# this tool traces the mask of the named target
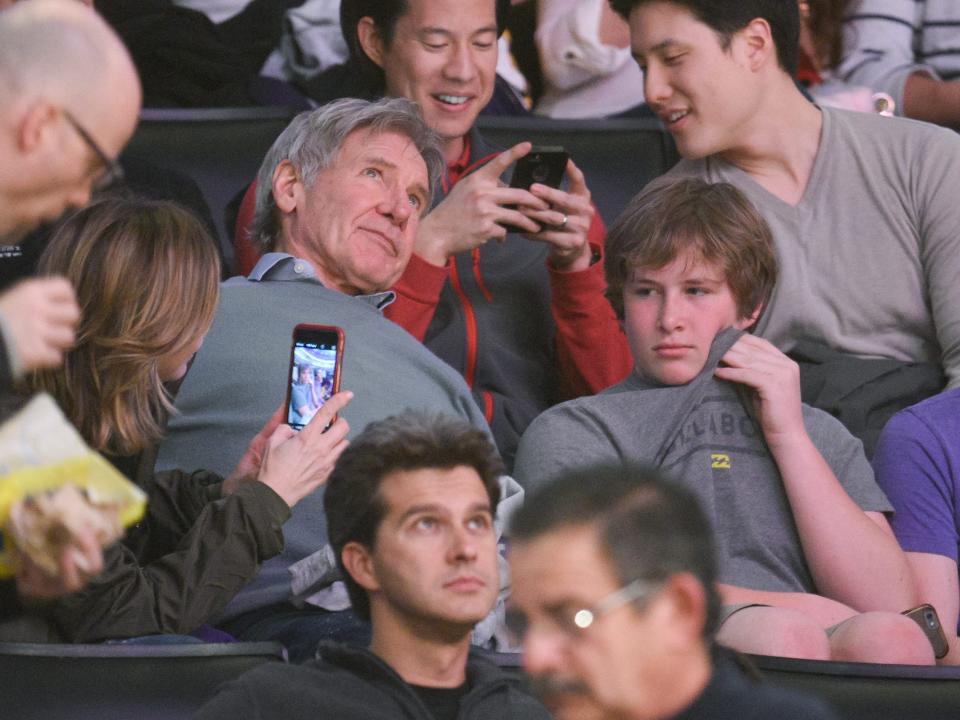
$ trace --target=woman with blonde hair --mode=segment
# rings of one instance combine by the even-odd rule
[[[219,260],[213,240],[193,213],[168,201],[106,198],[76,214],[56,231],[38,265],[40,275],[64,275],[74,286],[82,313],[75,345],[65,356],[63,367],[36,374],[34,387],[50,391],[90,445],[114,460],[127,475],[136,480],[129,461],[158,443],[172,402],[164,383],[180,380],[213,320],[219,293]]]
[[[39,262],[40,273],[66,276],[74,286],[81,312],[75,347],[66,353],[62,368],[34,374],[33,386],[50,392],[87,441],[145,489],[149,496],[147,516],[123,541],[105,552],[105,571],[81,592],[53,603],[49,612],[61,634],[72,641],[94,641],[165,633],[190,634],[219,611],[257,571],[261,563],[283,549],[282,527],[295,503],[323,483],[346,444],[347,424],[341,417],[324,434],[323,429],[351,398],[348,392],[330,400],[319,419],[297,434],[281,423],[282,408],[269,419],[227,481],[207,471],[153,473],[154,450],[172,406],[165,384],[180,380],[214,319],[219,291],[219,261],[213,240],[195,215],[171,202],[110,196],[74,213],[56,230]]]

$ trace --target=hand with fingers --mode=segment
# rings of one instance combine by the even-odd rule
[[[22,281],[0,295],[0,313],[20,366],[24,371],[58,366],[62,363],[64,351],[74,345],[76,325],[81,317],[73,288],[69,281],[61,277],[31,279]]]
[[[567,165],[568,187],[566,191],[541,184],[532,185],[529,192],[549,205],[548,210],[529,207],[522,209],[525,215],[540,226],[540,231],[526,235],[531,239],[550,244],[549,262],[557,269],[571,271],[584,269],[590,265],[592,255],[588,242],[588,232],[592,222],[595,210],[591,202],[591,195],[582,172],[571,159]]]
[[[779,442],[792,441],[806,433],[803,417],[800,389],[799,366],[769,342],[747,333],[741,337],[722,358],[722,365],[716,369],[715,376],[721,379],[745,385],[753,390],[755,410],[767,443],[773,445]]]
[[[280,422],[275,423],[266,443],[260,442],[256,449],[253,444],[268,432],[276,413],[254,440],[238,466],[252,467],[255,463],[258,451],[261,458],[255,479],[270,487],[291,507],[326,481],[339,456],[348,445],[346,438],[350,428],[343,416],[333,420],[336,415],[345,408],[353,397],[353,392],[346,391],[334,394],[315,415],[309,424],[299,432]],[[225,492],[231,491],[225,482]]]
[[[87,582],[103,570],[103,552],[95,533],[91,528],[73,536],[68,544],[61,551],[58,560],[58,572],[53,575],[49,574],[36,564],[24,553],[19,553],[16,577],[17,590],[20,596],[38,599],[47,599],[59,597],[79,590],[85,586]]]
[[[458,182],[443,201],[436,206],[420,223],[415,248],[416,253],[427,262],[439,266],[446,265],[448,258],[457,253],[473,249],[492,239],[503,240],[507,234],[506,224],[517,227],[522,231],[535,234],[541,232],[541,225],[530,217],[531,212],[548,210],[549,204],[526,189],[506,187],[500,178],[515,161],[529,153],[532,147],[531,143],[523,142],[498,155],[485,165]]]

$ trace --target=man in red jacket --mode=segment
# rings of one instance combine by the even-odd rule
[[[530,152],[530,143],[521,143],[499,154],[485,142],[473,125],[494,91],[498,36],[504,26],[509,3],[498,0],[345,0],[341,7],[343,31],[367,93],[409,97],[418,103],[428,124],[440,134],[448,170],[432,212],[422,221],[413,256],[396,288],[400,299],[385,312],[463,374],[491,425],[501,452],[510,465],[519,436],[535,416],[558,400],[598,391],[622,379],[630,370],[629,351],[612,310],[603,297],[602,248],[604,229],[594,211],[583,175],[572,161],[566,166],[567,190],[558,190],[536,183],[528,190],[506,187],[501,177],[516,160]]]

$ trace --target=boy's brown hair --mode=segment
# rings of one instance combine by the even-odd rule
[[[620,320],[624,317],[623,291],[633,272],[639,268],[660,269],[687,252],[705,262],[719,266],[736,302],[738,317],[745,318],[767,303],[777,279],[777,264],[770,228],[751,202],[735,187],[727,183],[710,184],[698,178],[666,176],[653,181],[632,199],[610,229],[605,246],[606,296]]]

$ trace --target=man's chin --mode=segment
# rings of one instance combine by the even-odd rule
[[[540,698],[555,720],[603,720],[606,716],[601,707],[590,698],[581,694],[563,693]]]

